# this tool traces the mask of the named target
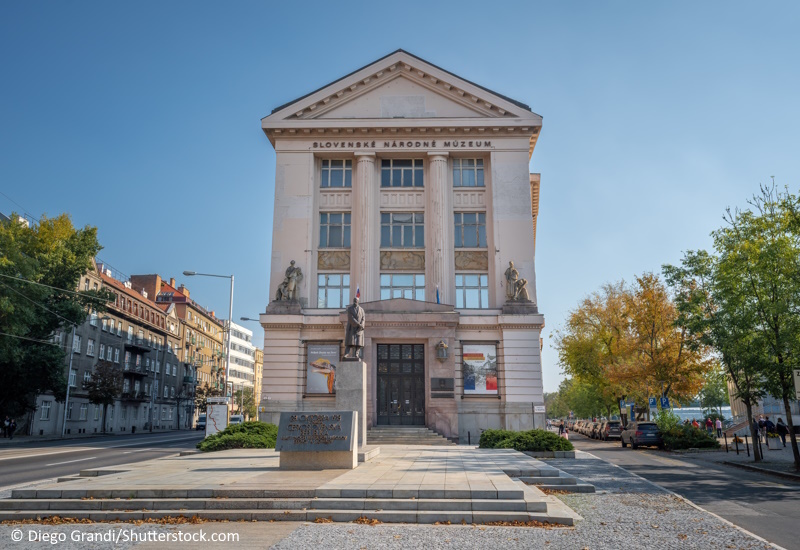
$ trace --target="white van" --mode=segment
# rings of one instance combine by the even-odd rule
[[[231,415],[230,418],[229,424],[231,425],[238,424],[242,424],[243,422],[243,415]]]

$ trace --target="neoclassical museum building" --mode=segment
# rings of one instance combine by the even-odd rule
[[[540,179],[528,170],[543,120],[526,105],[463,78],[400,49],[321,88],[277,108],[262,121],[262,128],[276,152],[274,215],[269,304],[260,318],[265,334],[260,419],[277,423],[281,411],[334,410],[336,369],[344,352],[345,308],[357,295],[366,315],[363,356],[368,366],[368,425],[425,426],[452,440],[475,442],[482,428],[528,429],[544,425],[540,335],[545,321],[537,307],[535,252]]]

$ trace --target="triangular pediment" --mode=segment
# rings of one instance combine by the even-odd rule
[[[322,122],[351,119],[469,119],[483,118],[496,120],[530,121],[534,127],[541,124],[541,117],[532,112],[528,106],[464,79],[402,50],[393,53],[309,94],[275,109],[263,122],[264,128],[282,126],[288,123],[315,120]]]

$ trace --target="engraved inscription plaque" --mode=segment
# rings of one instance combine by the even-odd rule
[[[327,411],[323,412],[281,412],[278,434],[276,444],[275,451],[299,451],[303,452],[316,451],[353,451],[355,443],[355,432],[354,411]]]

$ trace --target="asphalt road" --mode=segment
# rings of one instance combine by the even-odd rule
[[[800,483],[703,460],[697,455],[682,456],[651,449],[623,449],[619,441],[603,442],[589,439],[579,434],[570,433],[570,438],[576,448],[587,452],[623,468],[686,498],[703,508],[720,516],[734,524],[788,549],[800,548],[800,539],[797,528],[800,523]]]
[[[183,450],[192,449],[202,438],[202,432],[179,431],[148,434],[150,433],[121,436],[99,437],[76,440],[54,441],[0,447],[0,490],[48,479],[75,474],[84,469],[110,466],[147,460],[175,454]]]

